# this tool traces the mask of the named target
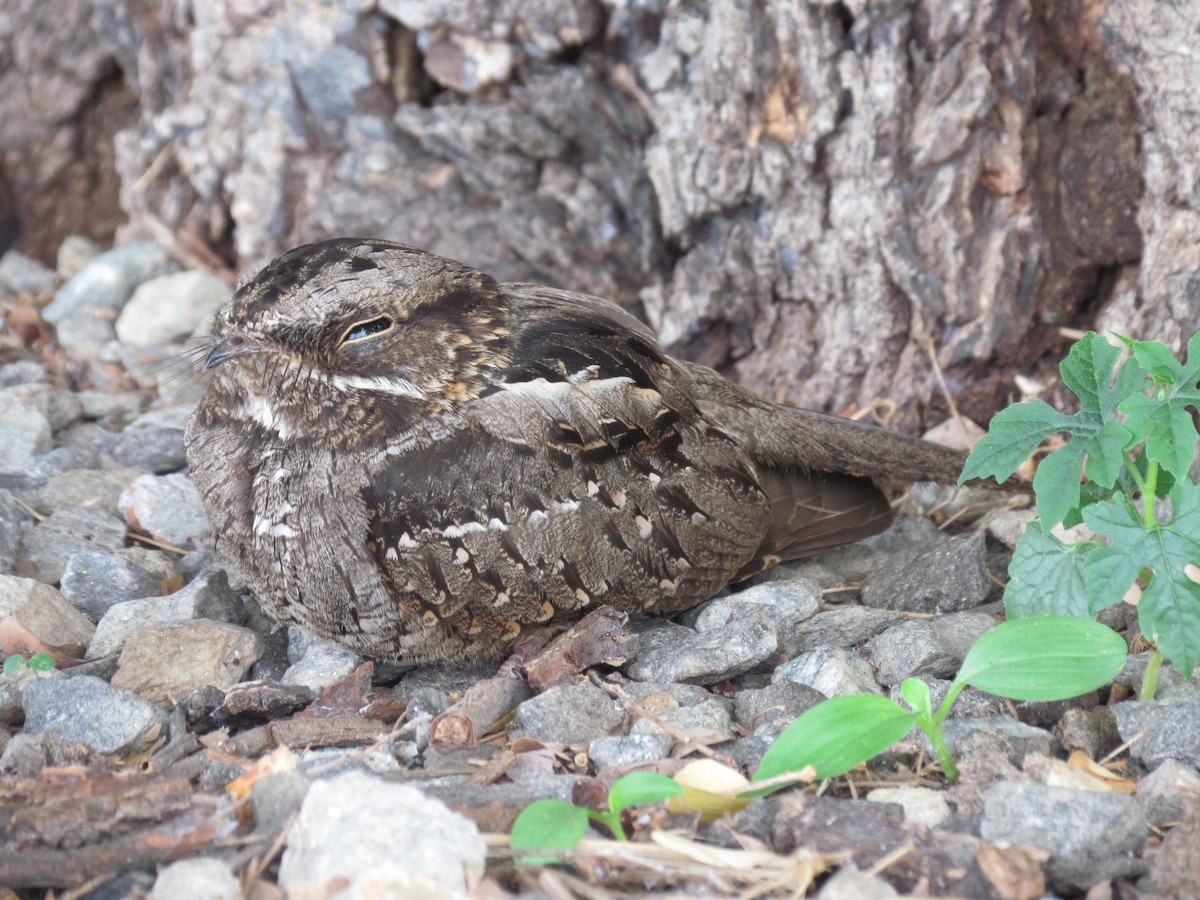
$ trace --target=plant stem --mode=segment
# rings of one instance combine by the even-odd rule
[[[1139,700],[1154,700],[1159,672],[1163,661],[1163,656],[1159,650],[1155,648],[1148,663],[1138,694]]]
[[[959,775],[957,769],[943,735],[943,725],[954,702],[967,685],[963,682],[955,680],[944,698],[931,722],[917,722],[928,738],[948,783],[957,783]]]

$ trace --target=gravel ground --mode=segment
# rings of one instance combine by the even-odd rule
[[[947,535],[924,517],[901,518],[886,535],[819,559],[784,567],[679,619],[618,623],[614,648],[592,672],[494,679],[494,671],[410,670],[369,662],[326,641],[275,628],[234,573],[207,548],[207,524],[185,469],[181,430],[201,388],[190,367],[209,318],[230,290],[202,272],[180,272],[154,244],[130,244],[107,252],[71,238],[53,272],[11,251],[0,260],[0,304],[7,321],[0,346],[0,638],[7,653],[53,650],[53,671],[18,670],[0,677],[0,882],[34,897],[46,888],[90,886],[76,896],[232,897],[387,896],[727,896],[806,883],[821,897],[1200,896],[1200,689],[1166,666],[1155,703],[1130,699],[1148,655],[1135,653],[1112,687],[1065,704],[1014,704],[968,689],[947,728],[963,779],[949,788],[911,736],[865,768],[825,786],[783,792],[712,822],[654,809],[630,822],[638,837],[616,853],[602,834],[567,868],[514,867],[501,839],[524,804],[546,796],[595,804],[615,777],[637,768],[669,773],[703,753],[750,772],[783,726],[825,697],[863,691],[896,697],[902,680],[919,676],[939,699],[971,643],[1002,615],[996,576],[1028,512],[1002,511],[982,530]],[[460,749],[451,738],[462,694],[500,705],[477,746]],[[1121,789],[1108,791],[1064,762],[1073,750],[1097,761],[1120,749],[1108,763]],[[1131,616],[1117,609],[1109,623],[1136,639]]]

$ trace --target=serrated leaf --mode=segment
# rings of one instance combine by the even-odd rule
[[[639,805],[659,802],[683,793],[683,786],[665,775],[647,772],[634,772],[620,778],[611,786],[608,796],[609,810],[617,813]]]
[[[1125,427],[1135,439],[1145,439],[1144,454],[1148,459],[1158,463],[1177,479],[1185,478],[1195,454],[1198,435],[1189,407],[1196,403],[1187,391],[1180,392],[1172,385],[1163,396],[1150,397],[1139,393],[1128,398],[1120,405],[1120,411],[1126,416]]]
[[[510,838],[512,850],[569,851],[576,847],[586,830],[588,823],[588,810],[557,799],[545,799],[529,804],[517,817],[512,826]],[[530,865],[544,865],[560,861],[559,856],[533,855],[526,854],[515,857],[518,863]]]
[[[999,482],[1007,480],[1045,438],[1070,426],[1071,417],[1059,412],[1041,399],[1008,406],[995,415],[989,424],[988,433],[978,441],[969,455],[959,480],[960,485],[971,479],[993,477]]]
[[[1007,617],[1014,618],[1051,614],[1086,617],[1090,616],[1083,564],[1098,545],[1089,542],[1067,545],[1051,534],[1043,532],[1038,522],[1032,522],[1018,541],[1009,568],[1009,580],[1004,592],[1004,601]]]
[[[1136,361],[1128,361],[1117,370],[1117,365],[1120,359],[1120,351],[1095,332],[1089,332],[1072,346],[1067,357],[1059,367],[1064,382],[1081,400],[1080,422],[1097,419],[1102,421],[1111,417],[1118,404],[1129,396],[1145,387],[1146,372]]]
[[[1070,698],[1107,684],[1122,669],[1127,651],[1123,638],[1106,626],[1089,619],[1059,616],[1045,616],[1008,620],[982,635],[969,651],[955,680],[1003,697],[1032,701],[1050,701]]]
[[[820,779],[835,777],[874,757],[908,734],[917,722],[918,715],[904,709],[889,699],[872,694],[858,694],[831,698],[808,710],[786,728],[768,749],[752,779],[757,782],[812,765]]]
[[[1064,383],[1080,397],[1081,411],[1068,417],[1039,400],[1010,407],[993,418],[988,434],[978,444],[967,461],[959,484],[971,478],[992,476],[1001,481],[1008,477],[1041,440],[1052,433],[1065,432],[1070,436],[1067,445],[1046,457],[1040,464],[1034,482],[1039,515],[1049,528],[1064,519],[1080,506],[1080,485],[1085,459],[1088,479],[1106,488],[1112,488],[1125,462],[1124,451],[1132,442],[1132,435],[1112,414],[1119,403],[1146,386],[1146,371],[1133,359],[1116,369],[1121,352],[1091,331],[1073,346],[1060,368]]]
[[[1188,481],[1177,485],[1174,493],[1177,503],[1171,522],[1146,527],[1128,499],[1117,495],[1112,503],[1092,505],[1084,511],[1085,521],[1093,531],[1110,539],[1111,543],[1096,550],[1085,567],[1090,605],[1096,607],[1115,596],[1121,598],[1145,568],[1153,575],[1138,604],[1139,623],[1144,634],[1182,671],[1190,674],[1200,660],[1200,587],[1187,576],[1186,566],[1200,562],[1200,485]]]

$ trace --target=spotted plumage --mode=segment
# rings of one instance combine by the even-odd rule
[[[246,282],[219,316],[205,364],[212,381],[187,430],[188,459],[208,512],[218,550],[240,569],[264,606],[276,616],[377,658],[419,662],[498,658],[532,630],[569,623],[599,604],[663,614],[683,610],[767,566],[860,539],[887,527],[891,510],[873,480],[952,480],[962,463],[955,452],[868,426],[764,402],[705,368],[666,356],[646,326],[605,300],[531,285],[502,284],[466,266],[399,244],[343,238],[293,249]]]

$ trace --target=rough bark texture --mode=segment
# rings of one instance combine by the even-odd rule
[[[19,224],[21,248],[46,258],[66,229],[108,235],[117,183],[129,233],[148,233],[182,248],[209,247],[230,266],[253,264],[303,240],[349,233],[389,237],[456,257],[510,280],[530,279],[610,296],[642,312],[676,351],[722,368],[766,396],[835,410],[885,396],[901,402],[909,426],[939,399],[927,351],[932,344],[961,406],[983,419],[1001,402],[1007,374],[1062,355],[1060,328],[1103,324],[1177,343],[1200,324],[1199,57],[1184,50],[1200,40],[1200,6],[1151,0],[877,0],[645,0],[507,0],[486,4],[420,0],[176,0],[92,0],[18,0],[0,23],[9,65],[0,68],[0,211]]]

